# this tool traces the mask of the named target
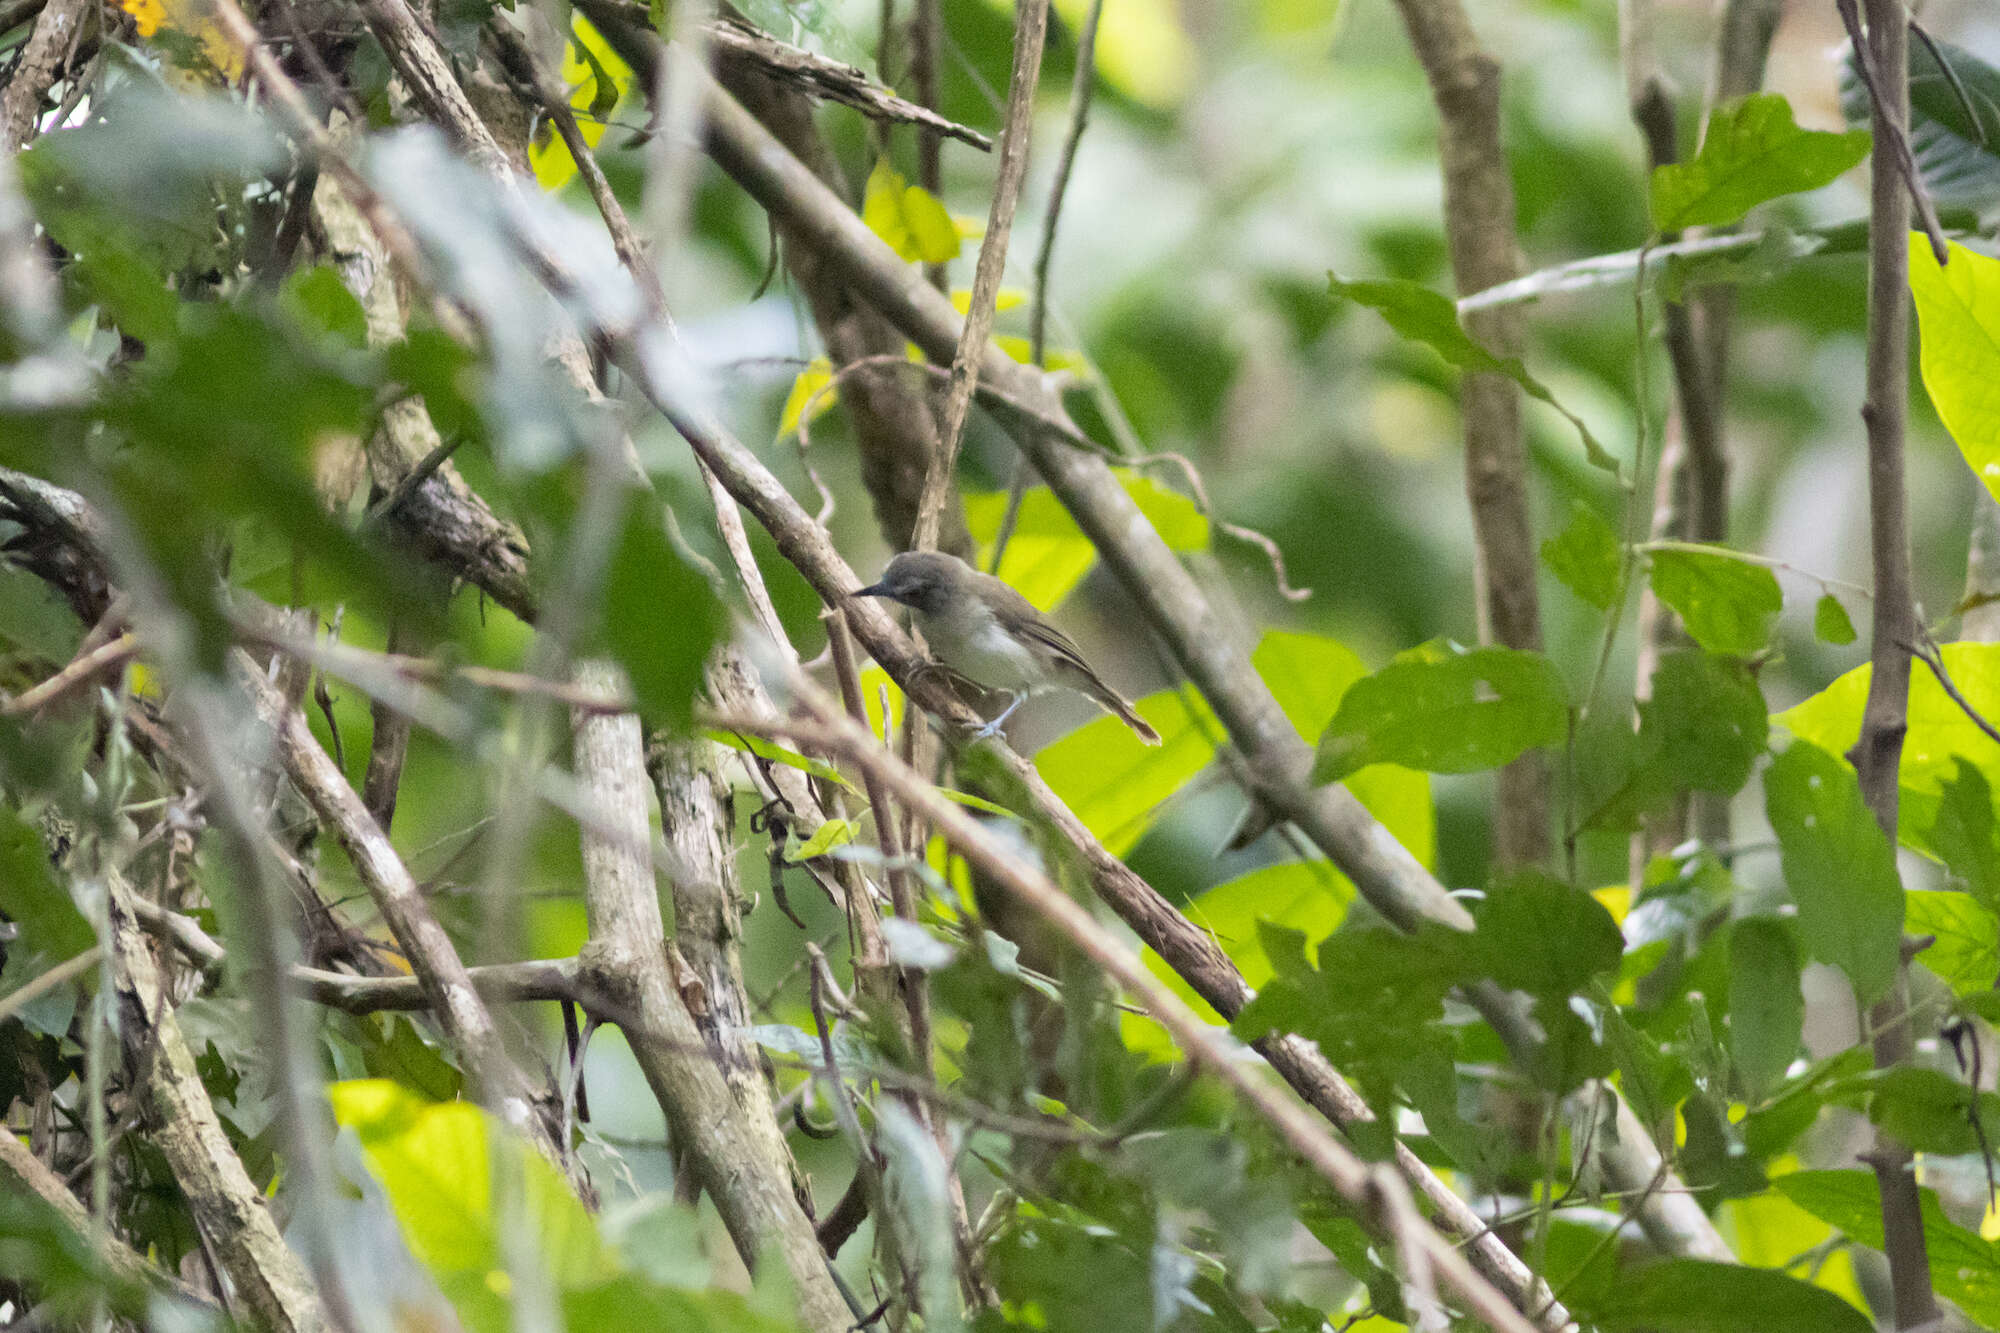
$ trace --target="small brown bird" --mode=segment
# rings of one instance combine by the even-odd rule
[[[977,734],[991,737],[1030,694],[1053,688],[1067,688],[1082,694],[1124,722],[1148,745],[1160,744],[1160,734],[1089,666],[1072,640],[1044,618],[1029,601],[999,578],[976,570],[954,556],[939,552],[904,552],[891,559],[878,582],[852,595],[883,598],[910,608],[937,661],[978,685],[1014,696],[1006,709]]]

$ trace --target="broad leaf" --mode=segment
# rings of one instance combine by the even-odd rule
[[[1870,135],[1859,130],[1836,133],[1799,129],[1787,100],[1775,93],[1761,93],[1716,110],[1710,117],[1700,151],[1691,161],[1656,167],[1651,180],[1650,202],[1654,228],[1663,235],[1695,226],[1727,226],[1740,220],[1752,207],[1777,197],[1822,187],[1859,163],[1869,150]]]
[[[2000,1096],[1990,1093],[1975,1094],[1970,1087],[1940,1070],[1903,1065],[1881,1072],[1872,1085],[1868,1103],[1868,1118],[1899,1143],[1915,1151],[1952,1155],[1977,1153],[2000,1137]],[[1979,1126],[1972,1122],[1976,1112]]]
[[[1961,47],[1932,39],[1951,68],[1948,76],[1924,41],[1912,40],[1908,45],[1911,147],[1922,182],[1941,212],[1952,208],[1985,211],[2000,199],[2000,71]],[[1871,125],[1870,97],[1856,67],[1851,46],[1840,63],[1839,98],[1843,116],[1852,127]]]
[[[1970,467],[1990,493],[2000,498],[2000,402],[1991,391],[2000,375],[2000,261],[1951,242],[1948,265],[1940,267],[1926,240],[1914,232],[1910,239],[1909,278],[1920,325],[1922,378],[1933,404]]]
[[[934,264],[956,259],[960,249],[960,239],[949,213],[935,197],[919,186],[912,185],[883,158],[873,169],[865,186],[862,216],[865,224],[904,259]]]
[[[1853,643],[1857,636],[1855,628],[1843,604],[1832,593],[1822,594],[1816,605],[1814,623],[1815,636],[1822,641],[1839,647]]]
[[[1961,756],[1953,756],[1957,773],[1945,780],[1936,819],[1931,830],[1931,843],[1953,874],[1960,879],[1988,915],[2000,913],[2000,820],[1996,820],[1990,784],[1983,772]]]
[[[1764,751],[1769,730],[1766,705],[1754,674],[1739,660],[1696,650],[1679,650],[1663,656],[1653,676],[1651,697],[1638,704],[1641,722],[1630,773],[1619,788],[1586,822],[1592,828],[1626,828],[1637,818],[1692,790],[1731,795],[1746,783],[1756,760]]]
[[[1483,972],[1503,986],[1543,997],[1563,997],[1583,987],[1593,976],[1617,968],[1625,944],[1617,923],[1598,899],[1537,870],[1520,870],[1494,883],[1477,909],[1475,938]]]
[[[1657,597],[1680,616],[1691,638],[1708,651],[1739,657],[1750,657],[1768,645],[1771,623],[1782,608],[1782,594],[1771,570],[1739,559],[1717,547],[1715,551],[1674,549],[1652,551],[1651,585]]]
[[[1542,383],[1529,373],[1519,357],[1498,357],[1474,339],[1461,324],[1453,301],[1421,284],[1405,280],[1347,281],[1330,273],[1329,282],[1332,293],[1376,310],[1401,337],[1425,344],[1455,368],[1468,373],[1496,373],[1512,380],[1527,394],[1553,408],[1571,423],[1581,437],[1588,459],[1593,465],[1616,474],[1619,464],[1597,440],[1582,419],[1564,407]]]
[[[1960,760],[1978,768],[1990,787],[2000,770],[2000,745],[1987,736],[1944,691],[1926,668],[1912,665],[1907,715],[1909,728],[1899,768],[1899,839],[1918,850],[1939,854],[1933,838],[1947,784],[1961,773]],[[1872,668],[1864,665],[1843,675],[1817,694],[1771,719],[1794,735],[1832,753],[1845,753],[1858,739]],[[1989,719],[2000,718],[2000,644],[1950,643],[1941,646],[1942,662],[1955,685],[1973,708]]]
[[[1933,942],[1916,956],[1916,962],[1946,982],[1956,995],[1969,996],[1992,991],[2000,975],[2000,919],[1967,893],[1949,890],[1907,890],[1905,931],[1916,938],[1933,937]]]
[[[1936,1291],[1958,1305],[1976,1324],[1986,1327],[2000,1326],[2000,1247],[1947,1219],[1934,1191],[1924,1187],[1920,1192],[1924,1236]],[[1859,1170],[1799,1171],[1773,1179],[1773,1188],[1800,1207],[1843,1232],[1859,1244],[1880,1250],[1884,1239],[1879,1192],[1872,1172]]]
[[[1600,610],[1608,610],[1617,598],[1623,563],[1623,548],[1616,533],[1592,505],[1577,501],[1570,525],[1560,534],[1543,542],[1540,558],[1556,577],[1580,598]]]
[[[687,726],[710,648],[727,627],[727,615],[708,582],[669,544],[656,497],[634,497],[604,577],[601,639],[625,668],[645,713],[678,728]]]
[[[998,575],[1045,612],[1059,604],[1095,566],[1098,551],[1046,485],[1026,490]],[[1210,539],[1210,523],[1191,499],[1134,470],[1117,469],[1119,481],[1171,550],[1184,551],[1206,549]],[[964,499],[968,529],[978,546],[978,567],[988,568],[1008,502],[1007,492],[972,493]]]
[[[1764,1333],[1778,1329],[1812,1329],[1820,1333],[1872,1333],[1874,1324],[1867,1314],[1830,1292],[1780,1271],[1695,1259],[1674,1259],[1621,1273],[1602,1304],[1586,1305],[1576,1313],[1605,1330],[1644,1329],[1668,1333]]]
[[[1785,879],[1797,908],[1799,932],[1812,958],[1840,967],[1847,974],[1861,1003],[1869,1004],[1885,995],[1895,975],[1904,915],[1904,897],[1892,847],[1863,801],[1853,768],[1812,744],[1797,741],[1773,763],[1765,778],[1767,814],[1780,843]]]
[[[1436,642],[1401,655],[1387,667],[1351,687],[1321,739],[1312,779],[1317,783],[1336,780],[1374,763],[1389,762],[1434,772],[1464,773],[1502,766],[1530,749],[1562,742],[1569,724],[1566,686],[1552,664],[1539,654],[1495,647],[1464,650]]]
[[[1791,933],[1782,922],[1769,918],[1750,917],[1737,920],[1730,929],[1728,945],[1730,966],[1728,1027],[1732,1060],[1742,1076],[1750,1099],[1756,1100],[1780,1080],[1800,1051],[1803,1011],[1798,950]]]

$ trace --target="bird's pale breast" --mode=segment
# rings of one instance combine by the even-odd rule
[[[933,655],[942,663],[977,683],[995,690],[1026,691],[1045,682],[1045,670],[1032,650],[1007,633],[987,608],[968,596],[949,613],[921,615],[921,629]]]

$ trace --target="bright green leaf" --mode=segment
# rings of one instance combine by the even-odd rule
[[[796,433],[803,421],[810,425],[839,402],[839,389],[835,383],[830,360],[825,357],[814,357],[795,378],[781,410],[778,432],[780,438]]]
[[[843,819],[831,819],[824,822],[794,851],[787,854],[786,860],[796,863],[825,855],[836,847],[851,843],[855,838],[857,830],[851,821]]]
[[[1893,850],[1862,799],[1856,774],[1845,762],[1807,742],[1795,742],[1772,765],[1765,777],[1767,815],[1780,843],[1785,878],[1798,912],[1798,930],[1812,958],[1840,967],[1847,974],[1861,1003],[1870,1004],[1886,993],[1895,975],[1904,917],[1904,897]]]
[[[1608,610],[1617,598],[1623,562],[1623,548],[1616,533],[1593,506],[1578,500],[1571,523],[1562,533],[1542,543],[1541,558],[1555,576],[1581,599],[1600,610]]]
[[[1990,788],[2000,771],[2000,745],[1987,736],[1940,687],[1929,671],[1913,665],[1907,714],[1908,728],[1899,771],[1899,839],[1916,849],[1937,855],[1933,839],[1947,783],[1959,775],[1961,758],[1985,773]],[[1832,753],[1846,753],[1858,739],[1872,668],[1864,665],[1844,674],[1819,693],[1771,719],[1796,736]],[[1942,644],[1941,653],[1948,675],[1973,708],[1988,718],[2000,717],[2000,644],[1963,642]]]
[[[1868,1119],[1899,1143],[1915,1151],[1951,1155],[1978,1153],[1985,1145],[1981,1135],[2000,1136],[2000,1098],[1989,1092],[1975,1098],[1973,1089],[1940,1070],[1904,1065],[1881,1072],[1872,1084],[1868,1102]],[[1976,1108],[1980,1123],[1976,1128],[1972,1120]]]
[[[1976,476],[1996,498],[2000,498],[2000,396],[1993,391],[2000,378],[2000,260],[1949,242],[1949,263],[1941,268],[1924,237],[1913,232],[1910,238],[1909,278],[1920,325],[1922,378],[1936,410]]]
[[[1679,614],[1690,636],[1708,651],[1740,657],[1751,657],[1768,645],[1771,623],[1782,608],[1782,594],[1771,570],[1735,558],[1720,548],[1713,550],[1661,549],[1652,552],[1651,586],[1661,601]]]
[[[2000,975],[2000,921],[1968,893],[1950,890],[1907,890],[1905,931],[1915,937],[1933,936],[1933,942],[1915,957],[1917,962],[1951,986],[1954,993],[1963,996],[1991,990]]]
[[[1737,920],[1730,929],[1728,945],[1730,969],[1728,1030],[1731,1055],[1752,1099],[1759,1098],[1780,1080],[1800,1051],[1803,1010],[1798,951],[1790,931],[1779,921],[1759,916]]]
[[[1210,735],[1220,730],[1205,704],[1196,698],[1193,713],[1180,692],[1168,689],[1135,701],[1136,710],[1160,732],[1161,744],[1149,747],[1116,717],[1100,717],[1044,747],[1036,756],[1036,766],[1056,794],[1116,856],[1130,850],[1149,827],[1157,807],[1210,763],[1215,750]]]
[[[1853,644],[1857,636],[1855,628],[1846,610],[1838,598],[1828,593],[1821,596],[1815,607],[1814,629],[1816,637],[1823,642],[1838,646]]]
[[[1468,373],[1496,373],[1512,379],[1525,393],[1555,409],[1576,428],[1591,464],[1616,474],[1618,461],[1605,450],[1581,419],[1563,406],[1541,382],[1532,376],[1518,357],[1497,357],[1465,331],[1452,300],[1418,283],[1405,280],[1348,281],[1329,273],[1331,292],[1376,310],[1400,336],[1427,345],[1453,367]]]
[[[1495,647],[1463,650],[1437,642],[1405,653],[1380,671],[1351,687],[1321,739],[1312,781],[1334,781],[1374,763],[1391,762],[1433,772],[1464,773],[1502,766],[1530,749],[1562,742],[1568,727],[1568,695],[1558,671],[1540,654]]]
[[[1752,207],[1777,197],[1822,187],[1859,163],[1869,150],[1870,136],[1866,131],[1830,132],[1802,130],[1796,125],[1789,103],[1779,94],[1761,93],[1719,108],[1711,115],[1700,151],[1691,161],[1656,167],[1651,180],[1651,212],[1655,230],[1664,234],[1695,226],[1726,226],[1739,221]]]
[[[370,1168],[383,1187],[412,1252],[426,1265],[468,1326],[480,1333],[500,1333],[511,1328],[503,1226],[520,1225],[534,1238],[533,1255],[558,1290],[601,1282],[617,1275],[617,1260],[598,1236],[593,1219],[552,1166],[524,1143],[493,1126],[486,1112],[469,1102],[431,1103],[385,1079],[334,1083],[328,1090],[337,1123],[356,1132]],[[496,1185],[495,1158],[504,1161],[506,1186]]]

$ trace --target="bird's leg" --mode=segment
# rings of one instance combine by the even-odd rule
[[[971,739],[989,739],[998,734],[1001,727],[1029,696],[1026,691],[1014,692],[1010,703],[999,715],[974,732]]]

